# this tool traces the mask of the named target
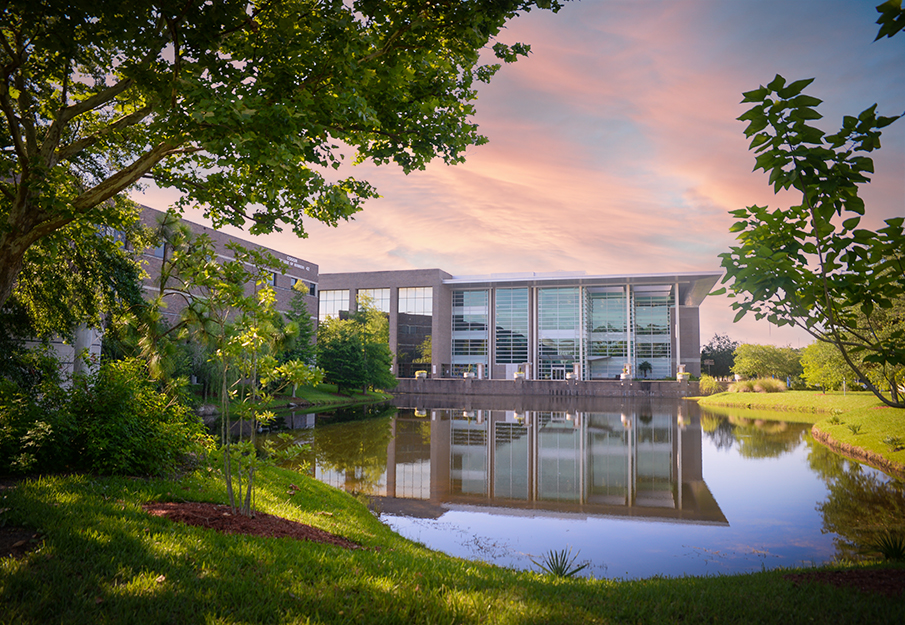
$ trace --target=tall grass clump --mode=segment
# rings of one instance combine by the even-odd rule
[[[770,378],[757,378],[759,379],[743,380],[732,383],[729,387],[729,392],[740,393],[748,392],[767,393],[773,393],[787,391],[786,383],[781,380]]]
[[[701,376],[699,384],[699,390],[702,395],[710,395],[722,392],[722,387],[719,381],[707,374]]]

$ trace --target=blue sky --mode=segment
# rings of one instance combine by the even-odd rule
[[[569,4],[557,15],[538,10],[511,22],[499,39],[531,43],[531,56],[503,69],[491,84],[480,88],[475,120],[491,142],[470,150],[465,164],[450,168],[439,163],[405,177],[396,167],[357,166],[351,173],[372,182],[382,194],[352,220],[334,229],[311,222],[308,239],[300,240],[287,232],[254,239],[258,242],[319,264],[321,272],[439,267],[456,275],[516,271],[584,271],[590,274],[651,273],[720,269],[717,255],[733,243],[728,211],[753,204],[788,204],[796,198],[774,196],[763,172],[755,172],[743,133],[741,93],[767,83],[778,73],[790,80],[815,77],[807,93],[823,99],[821,128],[837,130],[843,114],[856,114],[877,102],[882,115],[905,113],[905,35],[875,43],[878,0],[586,0]],[[882,150],[875,155],[875,179],[862,194],[868,205],[868,224],[905,214],[905,120],[885,130]],[[701,309],[703,342],[719,331],[741,341],[803,346],[810,341],[804,334],[749,320],[734,325],[727,299],[712,296]],[[174,196],[151,189],[134,199],[164,209]]]

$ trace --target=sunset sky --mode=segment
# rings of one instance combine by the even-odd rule
[[[322,273],[438,267],[456,275],[510,272],[584,271],[588,274],[658,273],[719,270],[718,255],[732,244],[728,211],[754,204],[779,205],[763,172],[752,172],[754,162],[743,133],[741,93],[767,83],[778,73],[790,80],[817,78],[806,92],[824,100],[818,125],[826,131],[837,131],[843,114],[855,114],[878,102],[880,115],[905,113],[905,34],[875,42],[878,0],[586,0],[569,4],[557,15],[540,10],[512,21],[499,39],[506,43],[527,42],[533,47],[530,57],[503,68],[491,84],[480,87],[475,120],[490,143],[470,150],[466,164],[450,168],[438,163],[406,177],[394,166],[359,165],[351,173],[376,185],[383,198],[369,202],[353,221],[334,229],[309,222],[309,238],[301,241],[289,232],[254,238],[256,242],[316,263]],[[864,192],[870,226],[905,213],[905,123],[905,119],[884,130],[883,149],[874,156],[876,175]],[[719,331],[738,341],[803,346],[811,342],[804,334],[747,319],[735,325],[726,297],[709,297],[701,309],[702,342]],[[160,209],[168,207],[173,195],[153,188],[133,199]],[[186,213],[189,219],[204,222],[197,214]]]

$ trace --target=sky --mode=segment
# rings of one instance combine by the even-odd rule
[[[395,166],[358,165],[350,173],[375,185],[382,197],[368,202],[353,220],[332,228],[310,220],[306,240],[287,232],[249,239],[319,265],[320,273],[440,268],[454,275],[518,272],[582,271],[590,275],[639,274],[721,270],[718,255],[734,243],[729,211],[751,205],[789,206],[798,198],[774,194],[765,173],[753,171],[754,159],[743,133],[741,94],[782,75],[788,80],[816,78],[806,92],[823,100],[817,125],[829,133],[838,129],[843,115],[856,115],[876,102],[880,115],[905,113],[905,34],[875,42],[878,0],[586,0],[568,3],[558,14],[538,10],[510,21],[498,40],[531,44],[531,56],[503,68],[489,85],[480,85],[474,120],[490,143],[468,149],[466,163],[451,167],[438,162],[406,176]],[[877,227],[884,219],[905,216],[905,119],[883,130],[882,149],[874,154],[875,174],[861,194],[867,204],[865,225]],[[726,296],[710,296],[701,307],[701,343],[720,332],[737,341],[803,347],[812,341],[804,332],[746,318],[737,324]],[[164,210],[176,197],[169,191],[152,188],[132,196],[134,200]],[[199,211],[188,211],[185,218],[206,223]]]

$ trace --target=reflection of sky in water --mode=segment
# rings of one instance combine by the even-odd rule
[[[671,576],[739,573],[777,567],[824,562],[834,557],[833,536],[821,534],[822,515],[814,508],[826,498],[827,489],[823,481],[807,467],[807,445],[802,441],[797,448],[776,458],[743,458],[738,453],[738,445],[718,451],[705,434],[703,442],[704,479],[728,521],[730,527],[621,518],[553,518],[518,509],[510,515],[489,514],[478,509],[452,509],[436,520],[383,515],[382,520],[403,536],[449,554],[519,568],[535,568],[530,558],[538,559],[544,552],[571,547],[580,562],[591,562],[588,572],[596,577],[641,578],[659,574]]]

